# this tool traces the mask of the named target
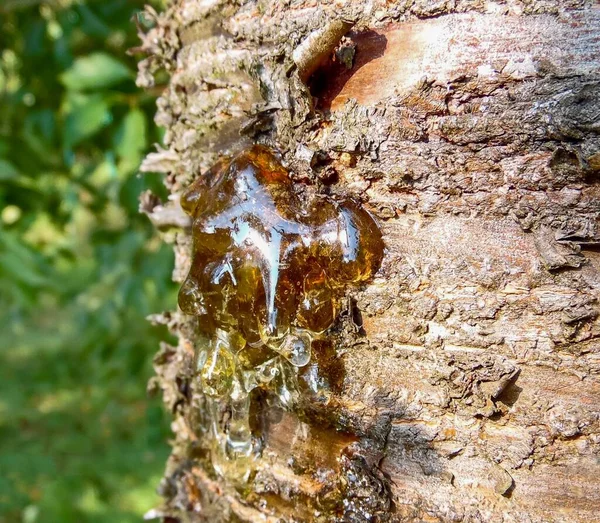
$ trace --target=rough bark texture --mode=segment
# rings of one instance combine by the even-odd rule
[[[205,443],[193,422],[202,403],[193,381],[194,323],[176,311],[156,316],[180,338],[177,347],[164,345],[156,359],[156,380],[173,415],[173,450],[161,488],[166,504],[151,513],[171,521],[582,521],[600,521],[600,322],[599,318],[600,266],[600,10],[596,3],[574,0],[430,0],[314,2],[175,0],[141,39],[149,57],[140,64],[139,84],[152,86],[155,71],[166,69],[171,78],[158,104],[157,123],[166,127],[165,148],[147,157],[143,169],[164,172],[173,200],[162,205],[145,194],[142,207],[174,243],[176,258],[175,280],[182,281],[189,266],[190,237],[176,203],[178,192],[222,155],[258,141],[278,149],[297,180],[325,192],[355,195],[379,218],[388,251],[375,281],[352,294],[334,332],[340,388],[329,404],[301,404],[294,413],[269,412],[261,434],[266,446],[257,473],[245,490],[235,489],[214,475],[206,460]],[[326,61],[311,62],[310,53]]]

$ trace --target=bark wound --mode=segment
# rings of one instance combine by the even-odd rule
[[[286,171],[268,148],[255,146],[229,161],[222,160],[187,189],[182,198],[182,207],[191,218],[194,241],[192,266],[179,294],[179,305],[183,312],[198,318],[199,338],[196,342],[196,366],[199,388],[205,396],[204,422],[199,431],[207,433],[213,467],[223,477],[241,484],[247,481],[260,451],[250,428],[251,393],[261,390],[275,397],[283,408],[294,408],[299,403],[299,376],[306,384],[312,398],[327,402],[336,381],[316,357],[310,369],[311,353],[325,351],[328,345],[325,333],[335,321],[340,299],[348,286],[366,282],[379,268],[383,254],[381,234],[371,216],[352,200],[336,201],[324,196],[302,200]],[[259,410],[256,416],[261,423],[264,414]]]

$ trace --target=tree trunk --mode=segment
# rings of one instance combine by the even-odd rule
[[[147,157],[142,169],[164,172],[172,199],[164,204],[145,194],[141,206],[175,246],[175,279],[182,282],[190,266],[190,230],[176,202],[181,191],[220,157],[259,142],[278,150],[297,183],[359,199],[379,220],[387,250],[381,268],[371,283],[352,291],[332,333],[339,386],[327,402],[304,401],[290,411],[260,405],[262,454],[247,486],[234,485],[212,471],[197,416],[204,402],[194,379],[195,320],[175,310],[155,317],[180,339],[176,347],[164,345],[156,358],[156,385],[173,413],[173,450],[161,488],[165,505],[148,514],[170,521],[516,521],[600,521],[600,327],[598,298],[600,290],[600,10],[596,2],[581,0],[431,0],[320,2],[236,2],[224,0],[176,0],[155,19],[154,27],[141,36],[148,57],[140,64],[139,85],[152,86],[155,72],[165,68],[171,78],[158,103],[157,123],[166,128],[165,148]]]

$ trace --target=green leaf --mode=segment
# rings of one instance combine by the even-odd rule
[[[3,181],[18,178],[19,173],[15,166],[11,163],[7,161],[0,158],[0,180]]]
[[[52,286],[51,271],[50,267],[39,253],[21,243],[21,239],[16,236],[0,231],[0,273],[4,276],[8,276],[14,283],[33,287]]]
[[[147,143],[146,118],[143,112],[139,108],[133,109],[124,117],[116,136],[115,150],[120,157],[126,157],[130,156],[135,152],[136,156],[146,149]]]
[[[117,171],[113,156],[107,153],[103,162],[98,164],[94,170],[89,176],[87,180],[94,188],[106,190],[108,184],[115,181],[117,177]]]
[[[67,149],[71,148],[92,135],[111,122],[112,118],[108,102],[99,94],[77,98],[77,102],[72,104],[68,110],[63,131],[64,135],[64,144]]]
[[[46,165],[51,164],[55,164],[60,161],[60,157],[57,153],[54,140],[55,136],[55,116],[53,112],[47,108],[43,110],[30,112],[26,117],[23,124],[22,137],[29,147],[34,155],[43,160]]]
[[[108,54],[101,52],[97,52],[83,57],[77,58],[71,67],[60,76],[61,82],[69,89],[77,90],[98,89],[112,86],[133,77],[132,72],[123,64]]]
[[[0,254],[0,268],[16,283],[28,285],[34,287],[39,287],[49,285],[50,281],[47,277],[36,270],[36,267],[29,263],[22,263],[25,261],[14,257],[7,253],[3,254]]]
[[[114,146],[116,152],[119,158],[125,161],[125,163],[129,168],[134,169],[138,167],[141,157],[147,146],[147,124],[145,115],[140,109],[136,108],[128,112],[115,135]]]
[[[88,35],[104,39],[108,38],[113,30],[109,25],[108,25],[98,16],[94,12],[91,8],[83,3],[75,6],[81,17],[80,27],[85,34]]]

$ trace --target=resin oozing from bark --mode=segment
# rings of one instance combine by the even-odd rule
[[[197,348],[197,374],[207,407],[205,418],[212,443],[211,453],[213,465],[220,474],[238,480],[246,480],[259,449],[250,429],[250,394],[253,389],[260,388],[273,392],[284,407],[292,407],[298,396],[297,381],[298,369],[307,365],[311,359],[312,341],[321,338],[336,319],[339,301],[348,286],[367,281],[379,267],[383,254],[381,233],[371,215],[352,199],[340,201],[324,196],[301,199],[287,173],[268,148],[255,146],[231,160],[223,160],[193,183],[182,196],[182,208],[192,217],[193,255],[190,272],[179,293],[179,304],[183,312],[199,317],[199,328],[206,341]]]

